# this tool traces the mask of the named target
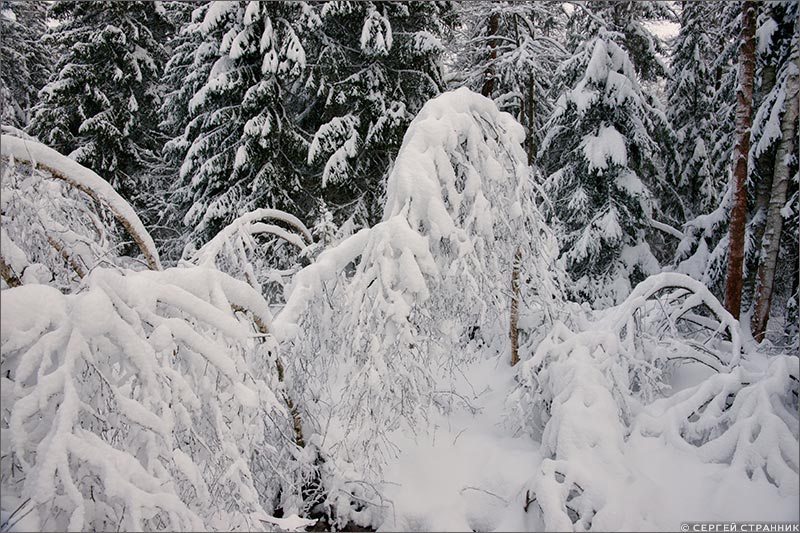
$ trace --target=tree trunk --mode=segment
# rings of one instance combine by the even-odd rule
[[[528,125],[529,129],[528,134],[528,165],[533,165],[535,157],[535,145],[534,141],[535,123],[534,125],[535,113],[534,86],[534,78],[532,70],[529,74],[528,93]]]
[[[755,309],[751,324],[754,339],[759,342],[763,340],[767,326],[773,293],[775,274],[778,259],[783,222],[782,210],[786,203],[787,193],[790,177],[789,159],[796,150],[795,138],[796,134],[794,126],[798,116],[800,101],[800,57],[795,49],[793,61],[796,67],[793,73],[787,78],[785,108],[781,123],[781,137],[775,159],[775,169],[773,177],[773,183],[762,242],[756,289]],[[795,22],[796,31],[800,31],[800,21]]]
[[[511,290],[510,329],[509,331],[511,344],[511,366],[516,365],[519,361],[519,347],[518,330],[519,308],[519,299],[520,293],[519,274],[521,263],[521,250],[519,247],[515,254],[512,268],[511,285]]]
[[[484,83],[480,93],[485,97],[490,98],[494,90],[495,82],[495,77],[494,62],[497,57],[497,40],[492,37],[489,41],[490,52],[489,55],[489,62],[484,75]],[[497,34],[499,29],[499,13],[496,11],[489,16],[487,35],[491,37]]]
[[[23,284],[20,279],[10,266],[6,262],[2,256],[0,256],[0,276],[6,283],[9,288],[19,287]]]
[[[740,314],[743,280],[742,276],[743,270],[747,208],[747,174],[750,133],[752,118],[752,105],[754,78],[755,50],[755,26],[757,7],[756,1],[748,0],[743,3],[740,56],[739,61],[739,84],[737,92],[736,131],[737,140],[732,159],[733,170],[731,184],[733,188],[733,206],[731,211],[729,256],[725,292],[725,307],[737,320]]]
[[[751,223],[752,231],[752,250],[760,251],[766,222],[766,214],[768,209],[772,187],[772,182],[775,165],[775,156],[778,146],[772,146],[753,162],[758,180],[755,184],[755,205],[752,211],[755,220]],[[747,275],[744,281],[743,294],[743,300],[753,306],[759,257],[755,256],[746,262]],[[761,76],[761,85],[758,92],[765,98],[774,88],[776,81],[776,65],[771,63],[763,65]],[[774,17],[774,6],[769,6],[770,14]]]
[[[766,222],[766,215],[769,207],[777,146],[772,146],[754,162],[756,168],[758,180],[755,184],[755,205],[752,210],[755,220],[751,223],[752,233],[752,249],[760,251]],[[747,276],[744,281],[743,292],[743,300],[753,302],[759,258],[756,256],[747,262]],[[761,94],[766,96],[773,90],[776,79],[775,65],[764,65],[762,73],[763,82],[759,90]]]

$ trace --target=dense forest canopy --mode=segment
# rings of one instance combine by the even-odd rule
[[[495,531],[675,530],[689,520],[798,522],[800,491],[798,141],[800,106],[800,12],[797,1],[345,1],[86,1],[1,0],[0,5],[0,347],[0,530]]]

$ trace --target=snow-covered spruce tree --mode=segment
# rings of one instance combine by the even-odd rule
[[[718,58],[713,62],[715,91],[712,106],[714,114],[714,134],[716,141],[711,148],[711,157],[712,171],[714,175],[728,176],[730,164],[730,155],[735,144],[734,135],[736,96],[737,63],[741,22],[741,1],[708,4],[710,15],[709,20],[713,27],[715,37],[713,41]]]
[[[197,42],[190,68],[188,56],[172,62],[170,76],[186,73],[185,83],[193,92],[187,103],[185,94],[176,94],[171,101],[177,107],[166,112],[176,116],[188,112],[190,119],[180,134],[168,147],[182,155],[183,161],[179,171],[181,208],[184,224],[189,228],[189,249],[202,244],[239,215],[260,207],[282,208],[294,212],[304,199],[299,180],[306,144],[285,112],[286,85],[299,77],[306,64],[306,55],[299,33],[309,9],[303,2],[215,2],[195,12],[192,19],[197,23],[184,28],[184,32],[201,34],[195,41],[187,34],[186,41]],[[202,74],[207,71],[209,76],[199,84]],[[188,104],[188,110],[179,109]]]
[[[356,214],[361,223],[373,224],[380,219],[386,176],[396,155],[407,127],[422,105],[443,90],[442,58],[445,51],[439,39],[449,23],[452,7],[449,2],[385,2],[381,1],[349,2],[336,1],[321,3],[315,8],[319,18],[309,43],[310,62],[305,84],[308,99],[300,110],[300,124],[314,135],[306,158],[316,180],[311,186],[334,213],[338,222]]]
[[[31,107],[35,104],[38,91],[43,87],[49,77],[53,59],[50,50],[42,39],[46,31],[47,4],[41,0],[25,1],[4,0],[0,5],[0,56],[2,60],[2,69],[0,69],[0,120],[4,124],[24,129],[28,125]]]
[[[317,448],[321,463],[321,480],[326,489],[328,514],[340,521],[379,525],[387,510],[380,501],[381,468],[395,452],[391,432],[423,423],[432,404],[447,410],[456,399],[446,390],[433,390],[434,375],[447,384],[466,359],[493,353],[510,358],[509,319],[512,298],[511,279],[515,258],[519,257],[521,305],[533,319],[527,322],[541,327],[562,298],[556,280],[557,245],[534,202],[530,169],[522,146],[526,132],[509,114],[499,112],[493,102],[462,88],[429,101],[410,125],[387,183],[387,199],[382,222],[350,237],[322,253],[315,262],[298,273],[288,293],[286,305],[273,323],[292,368],[287,381],[305,411],[303,417],[311,445]]]
[[[666,118],[652,95],[640,85],[637,70],[624,44],[625,34],[600,26],[593,37],[580,44],[573,55],[558,68],[567,91],[556,102],[538,158],[546,173],[545,186],[554,204],[554,219],[561,244],[562,256],[575,283],[572,288],[574,295],[601,307],[618,302],[630,292],[631,284],[658,270],[659,266],[645,239],[645,231],[651,224],[651,194],[646,183],[654,183],[662,178],[659,156],[660,146],[653,138],[671,134]],[[590,28],[602,22],[601,13],[582,14],[590,18]],[[656,67],[641,67],[646,73]]]
[[[741,21],[741,2],[716,2],[706,4],[712,45],[717,59],[712,64],[714,94],[711,103],[711,136],[714,140],[708,148],[709,163],[712,176],[724,182],[714,206],[686,221],[683,228],[684,237],[678,245],[672,261],[676,270],[691,276],[707,285],[716,295],[721,297],[726,267],[729,242],[728,227],[732,197],[728,181],[730,172],[731,154],[735,143],[734,134],[736,99],[737,62]]]
[[[165,55],[163,44],[171,28],[163,17],[164,11],[160,2],[78,2],[67,1],[54,4],[50,12],[59,22],[50,30],[48,38],[59,51],[59,59],[54,70],[55,75],[40,93],[40,101],[35,107],[31,130],[46,144],[97,172],[129,200],[135,198],[140,189],[147,187],[146,166],[153,160],[158,149],[157,116],[160,77]]]
[[[661,206],[664,219],[678,228],[685,222],[716,207],[719,199],[719,192],[724,186],[724,179],[711,173],[710,150],[714,141],[713,132],[714,61],[716,56],[714,42],[712,13],[707,3],[697,2],[687,2],[681,13],[681,27],[673,49],[670,80],[667,85],[668,105],[668,117],[676,132],[676,150],[679,157],[668,166],[667,178],[675,189],[672,202],[663,202]]]
[[[214,43],[205,41],[202,34],[195,30],[211,2],[198,3],[179,0],[164,2],[165,16],[174,29],[164,46],[168,51],[168,58],[162,71],[158,128],[163,141],[157,160],[148,169],[153,186],[146,192],[145,205],[139,209],[146,216],[153,235],[165,260],[174,262],[180,259],[189,231],[183,223],[184,210],[180,209],[182,191],[179,173],[187,148],[181,141],[186,127],[191,119],[188,103],[191,98],[207,80],[212,64],[211,56],[215,54],[217,47]],[[195,54],[202,46],[206,53]]]
[[[476,2],[460,2],[456,4],[461,25],[456,28],[453,48],[457,51],[453,70],[457,71],[449,81],[449,85],[463,85],[496,101],[501,110],[511,113],[527,130],[526,146],[529,162],[533,161],[537,146],[541,141],[543,124],[552,111],[551,85],[554,72],[566,54],[558,38],[564,24],[565,14],[559,2],[510,2],[480,1]]]

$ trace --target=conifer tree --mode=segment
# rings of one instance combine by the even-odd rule
[[[547,176],[545,183],[554,204],[554,221],[560,229],[562,257],[575,283],[573,290],[576,296],[602,306],[615,303],[628,294],[631,285],[660,267],[645,240],[645,231],[650,227],[652,194],[647,186],[661,180],[660,145],[653,139],[668,137],[671,131],[655,97],[638,81],[660,73],[661,63],[646,53],[655,51],[655,39],[646,29],[641,20],[625,19],[626,15],[648,15],[637,5],[598,3],[597,9],[591,10],[592,5],[579,5],[572,22],[574,35],[588,31],[594,36],[578,45],[572,56],[559,67],[560,84],[568,88],[556,103],[539,156]],[[629,53],[628,42],[637,55]]]
[[[713,115],[714,79],[713,62],[716,57],[711,30],[711,11],[707,4],[699,2],[686,2],[681,13],[681,27],[672,53],[671,76],[667,89],[669,99],[668,118],[675,128],[677,157],[669,167],[668,178],[675,189],[675,201],[662,204],[673,223],[677,226],[699,214],[713,209],[718,201],[718,194],[723,185],[720,178],[712,173],[710,155],[713,139]]]
[[[297,131],[285,108],[286,86],[299,78],[306,64],[306,54],[298,29],[307,23],[308,6],[304,3],[274,2],[217,2],[196,13],[193,24],[185,29],[187,48],[198,42],[191,60],[185,55],[171,62],[167,75],[180,78],[183,72],[185,87],[170,95],[170,103],[176,107],[166,113],[168,117],[188,113],[189,119],[181,134],[168,145],[182,161],[179,173],[183,221],[190,234],[191,246],[202,244],[238,215],[259,207],[274,207],[296,212],[305,195],[299,183],[300,168],[307,144]]]
[[[44,1],[11,1],[5,0],[0,3],[0,57],[2,61],[0,72],[0,120],[5,124],[24,129],[29,121],[30,109],[36,101],[37,92],[47,81],[50,71],[52,60],[49,50],[43,40],[46,29],[47,7]]]
[[[425,102],[440,93],[444,86],[442,64],[444,50],[440,37],[447,29],[452,9],[450,2],[326,2],[318,8],[318,25],[313,32],[310,55],[313,59],[305,83],[309,101],[299,116],[302,127],[313,135],[307,158],[316,182],[311,185],[341,220],[355,213],[361,222],[373,223],[379,221],[386,176],[398,151],[406,128]]]
[[[161,143],[157,131],[157,114],[161,71],[165,58],[163,43],[170,31],[162,4],[158,2],[78,2],[66,1],[53,4],[52,14],[59,22],[50,32],[49,37],[61,54],[53,78],[41,91],[31,129],[45,143],[90,168],[106,179],[128,199],[133,199],[141,189],[147,186],[144,170],[152,160]]]
[[[715,2],[702,5],[708,11],[707,22],[713,54],[716,58],[711,65],[713,95],[710,103],[711,113],[710,137],[712,141],[708,147],[710,174],[722,182],[717,199],[712,205],[696,213],[683,223],[685,236],[678,246],[673,260],[677,270],[698,279],[708,286],[717,296],[721,297],[727,261],[729,238],[727,231],[729,221],[730,203],[732,198],[728,181],[730,170],[730,158],[735,142],[734,136],[739,28],[741,24],[741,2]]]
[[[457,53],[451,85],[464,85],[495,100],[500,109],[511,113],[527,130],[526,147],[529,163],[533,162],[535,151],[543,136],[542,127],[552,110],[552,82],[554,72],[566,54],[557,35],[563,28],[565,15],[559,2],[508,2],[482,1],[478,2],[464,2],[457,4],[464,31],[455,33],[453,46]]]

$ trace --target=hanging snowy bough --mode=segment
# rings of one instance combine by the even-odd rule
[[[297,261],[314,241],[311,233],[301,221],[292,215],[281,210],[261,208],[242,215],[220,231],[216,236],[198,250],[189,253],[187,260],[194,264],[207,267],[215,267],[238,279],[242,279],[254,288],[268,294],[267,285],[271,283],[277,283],[281,292],[287,279],[298,271]],[[280,263],[288,263],[288,268],[278,269]],[[283,224],[283,226],[264,222],[270,220]],[[286,245],[291,245],[288,251]]]
[[[133,239],[144,257],[150,269],[159,271],[161,267],[158,253],[152,238],[137,215],[131,207],[106,181],[90,170],[50,148],[37,142],[2,134],[0,141],[0,153],[2,160],[13,167],[12,163],[26,163],[42,171],[51,178],[59,180],[84,193],[104,207],[110,210],[114,217]],[[67,225],[64,231],[75,231]],[[69,206],[63,206],[59,209],[69,209]],[[93,262],[89,266],[94,266]]]
[[[24,286],[3,291],[2,322],[2,488],[4,496],[31,513],[37,528],[64,530],[205,530],[209,528],[260,530],[272,528],[271,512],[278,503],[289,512],[292,495],[301,483],[290,481],[299,474],[290,415],[274,393],[281,387],[275,374],[275,351],[253,334],[253,324],[232,309],[245,310],[263,324],[271,324],[266,302],[251,287],[220,272],[202,268],[183,268],[157,272],[126,273],[98,268],[84,280],[84,291],[69,296],[43,285]]]

